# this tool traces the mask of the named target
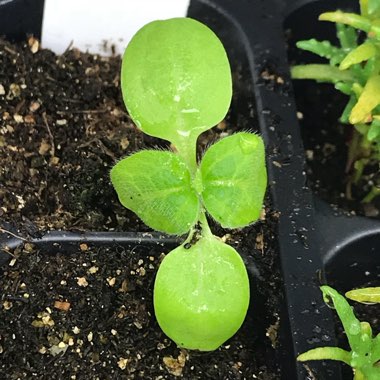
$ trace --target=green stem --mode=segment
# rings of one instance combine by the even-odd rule
[[[196,180],[196,176],[198,167],[197,163],[196,154],[196,147],[197,139],[199,135],[190,133],[190,135],[185,137],[180,138],[175,142],[175,146],[178,152],[178,155],[185,161],[187,165],[193,180]],[[201,233],[203,237],[209,237],[213,236],[206,217],[205,209],[202,207],[200,208],[198,220],[201,225]],[[186,241],[190,241],[192,237],[195,232],[195,228],[192,228]]]
[[[198,222],[198,223],[191,228],[189,233],[188,236],[183,244],[189,243],[193,240],[194,234],[198,234],[199,230],[199,226],[198,228],[197,226],[199,222],[200,228],[200,236],[196,238],[197,242],[199,238],[210,238],[214,237],[209,226],[206,215],[205,210],[202,208],[199,213]]]
[[[363,169],[371,155],[372,147],[372,142],[368,140],[365,134],[359,130],[359,126],[356,126],[353,130],[353,135],[349,145],[347,161],[345,170],[347,174],[351,169],[353,164],[361,160],[362,161]],[[361,178],[361,171],[358,177],[356,174],[355,178]],[[359,169],[361,164],[359,164],[355,169]]]
[[[362,203],[369,203],[373,201],[373,199],[379,196],[380,196],[380,188],[373,186],[370,192],[363,198]]]
[[[173,142],[178,152],[178,155],[184,160],[187,165],[190,172],[192,178],[194,178],[196,174],[197,168],[196,150],[196,146],[198,135],[190,133],[190,136],[179,137],[178,140]]]
[[[205,237],[209,237],[213,236],[213,235],[209,226],[206,215],[205,210],[202,208],[199,215],[199,220],[201,224],[202,232],[202,236]]]
[[[354,380],[365,380],[365,377],[363,373],[358,369],[354,369]]]
[[[360,137],[361,136],[359,132],[355,129],[353,129],[353,133],[351,141],[349,143],[347,160],[345,170],[346,173],[350,172],[352,166],[354,162],[358,159],[359,155]]]

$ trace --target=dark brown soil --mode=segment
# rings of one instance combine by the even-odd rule
[[[378,164],[367,167],[362,178],[357,184],[352,186],[352,200],[346,197],[346,188],[349,174],[345,172],[349,142],[351,138],[352,126],[340,124],[338,120],[346,104],[347,97],[337,92],[332,85],[315,83],[311,81],[298,81],[294,83],[297,106],[300,116],[300,124],[306,155],[308,180],[313,190],[324,200],[347,211],[352,214],[362,215],[376,218],[380,218],[380,198],[376,198],[372,204],[364,204],[360,202],[370,190],[369,184],[377,181],[380,174]]]
[[[239,333],[215,352],[203,353],[182,351],[161,332],[155,320],[152,304],[153,280],[161,254],[166,249],[136,246],[132,251],[121,247],[95,248],[83,244],[72,254],[50,254],[42,251],[28,243],[13,253],[15,257],[7,267],[0,281],[1,296],[0,315],[0,379],[7,379],[150,379],[171,379],[175,371],[185,379],[251,379],[274,380],[280,378],[272,345],[277,343],[276,335],[278,319],[280,284],[274,261],[275,253],[273,230],[277,222],[277,216],[268,210],[266,220],[247,230],[233,235],[229,242],[242,253],[248,262],[255,262],[260,275],[254,277],[251,311]],[[57,308],[68,306],[68,311]],[[64,303],[57,306],[56,301]],[[59,353],[60,346],[64,352]]]
[[[132,124],[123,104],[119,85],[120,57],[107,58],[83,53],[73,48],[59,57],[47,49],[32,53],[34,40],[30,40],[32,47],[27,44],[12,45],[0,39],[0,163],[0,218],[24,226],[25,231],[30,233],[39,229],[132,230],[143,231],[147,229],[135,215],[121,206],[109,179],[109,171],[117,160],[142,148],[167,147],[168,143],[143,134]],[[206,134],[200,144],[202,148],[221,134],[231,132],[232,128],[223,123],[220,127]]]
[[[332,84],[318,83],[314,81],[294,80],[293,86],[307,163],[306,170],[310,187],[319,197],[334,206],[349,214],[380,218],[380,197],[376,198],[372,203],[364,204],[360,202],[369,192],[374,184],[378,184],[380,180],[379,162],[367,166],[361,179],[349,188],[347,184],[352,174],[352,168],[347,172],[346,167],[348,152],[348,147],[352,138],[353,127],[339,122],[340,117],[348,101],[348,97],[336,90]],[[336,38],[336,30],[334,24],[322,23],[318,20],[318,9],[322,13],[322,3],[316,4],[311,3],[299,9],[287,19],[285,32],[287,41],[288,57],[290,65],[314,63],[327,63],[326,59],[321,58],[316,55],[297,48],[296,41],[314,38],[321,40],[328,40],[338,45]],[[302,26],[306,24],[310,26],[306,29]],[[347,5],[356,6],[356,2]]]
[[[136,245],[132,250],[118,246],[100,248],[82,245],[73,254],[46,252],[27,243],[13,252],[14,258],[5,268],[0,281],[0,379],[153,379],[174,378],[174,370],[186,379],[253,379],[272,380],[280,378],[277,357],[277,333],[282,293],[277,254],[276,229],[278,214],[267,208],[266,218],[250,227],[230,234],[227,241],[243,255],[249,271],[253,273],[251,309],[242,330],[221,348],[211,353],[186,352],[179,349],[161,332],[155,320],[152,305],[152,288],[160,254],[164,251]],[[0,94],[0,115],[1,119],[0,140],[0,220],[16,224],[24,237],[39,237],[46,229],[142,231],[148,230],[133,213],[121,207],[109,180],[109,171],[118,159],[142,148],[169,145],[143,134],[132,124],[121,100],[119,84],[120,58],[103,58],[71,50],[59,57],[46,50],[34,52],[35,41],[30,39],[30,44],[13,45],[0,40]],[[252,128],[252,123],[234,113],[200,140],[200,151],[212,141],[239,128]],[[238,90],[244,91],[247,85],[236,74]],[[226,232],[217,227],[217,235],[222,236]],[[245,99],[251,113],[253,106]]]

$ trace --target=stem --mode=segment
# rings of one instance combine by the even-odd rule
[[[199,135],[190,133],[189,136],[180,136],[177,141],[173,141],[174,144],[178,152],[178,155],[184,160],[187,165],[190,172],[192,178],[194,178],[197,170],[196,148],[196,144],[198,136]]]
[[[357,159],[359,155],[358,151],[359,146],[360,134],[354,127],[353,131],[353,135],[351,140],[349,143],[348,154],[345,171],[347,173],[350,171],[353,164]]]
[[[200,209],[199,220],[201,224],[202,232],[202,236],[206,237],[210,237],[213,236],[213,235],[209,226],[206,215],[205,211],[203,208],[201,210]]]
[[[349,172],[354,164],[355,173],[353,175],[353,182],[357,182],[358,179],[360,179],[362,172],[364,168],[368,162],[371,155],[372,143],[367,139],[366,135],[354,128],[353,131],[353,135],[351,140],[349,143],[348,155],[345,170],[347,174]]]
[[[197,163],[196,154],[196,144],[199,134],[194,133],[190,133],[190,135],[181,137],[175,142],[175,146],[177,150],[178,154],[186,163],[190,172],[193,181],[195,180],[198,167]],[[201,235],[204,237],[212,237],[213,235],[209,226],[204,208],[201,206],[198,219],[201,225]],[[192,228],[186,241],[190,241],[195,231],[194,228]]]
[[[353,369],[354,371],[354,380],[365,380],[365,377],[362,372],[358,369]]]
[[[206,211],[202,208],[199,213],[198,222],[199,222],[200,230],[200,237],[203,238],[211,238],[214,236],[212,233],[208,224],[207,218],[205,212]],[[183,244],[190,243],[193,239],[195,233],[196,235],[199,231],[199,227],[198,226],[197,228],[195,224],[191,229],[188,235],[188,236]]]
[[[363,198],[362,203],[369,203],[373,201],[373,199],[380,195],[380,188],[373,186],[370,192]]]

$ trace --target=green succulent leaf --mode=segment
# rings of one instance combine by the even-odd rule
[[[311,79],[322,82],[329,82],[333,83],[342,82],[354,82],[356,78],[350,71],[341,71],[338,67],[332,66],[328,64],[307,64],[305,65],[296,65],[291,68],[291,75],[293,79]]]
[[[121,75],[121,83],[124,102],[133,120],[147,134],[168,140],[175,144],[192,134],[196,136],[220,122],[226,114],[230,104],[232,93],[231,71],[226,53],[221,42],[213,32],[203,24],[190,18],[176,18],[167,20],[151,22],[138,31],[129,44],[124,53]]]
[[[349,365],[351,360],[351,354],[347,351],[337,347],[319,347],[310,350],[301,354],[297,358],[297,360],[302,362],[312,360],[325,360],[325,359],[341,361]]]
[[[354,106],[355,106],[356,102],[357,101],[356,96],[351,96],[343,111],[343,112],[340,118],[340,122],[345,123],[349,123],[349,117],[351,113]]]
[[[332,301],[342,323],[351,348],[351,352],[346,351],[335,347],[322,347],[310,350],[300,355],[297,360],[301,361],[330,359],[333,360],[339,360],[351,366],[354,370],[354,379],[363,380],[375,380],[380,378],[380,367],[376,366],[380,358],[380,335],[372,339],[372,328],[368,322],[359,322],[356,318],[350,306],[344,297],[329,286],[321,286],[325,302]],[[358,297],[361,301],[363,293],[366,300],[368,291],[364,288],[363,292],[351,291],[346,294],[352,295],[355,300]]]
[[[352,83],[338,82],[334,85],[336,89],[346,95],[350,95],[353,93],[352,88]]]
[[[348,25],[337,23],[336,26],[338,39],[342,47],[345,51],[349,51],[353,49],[357,46],[357,35],[355,29]]]
[[[360,8],[360,12],[362,16],[367,17],[368,15],[368,0],[359,0]]]
[[[368,131],[367,137],[369,141],[374,141],[378,139],[379,138],[380,140],[380,120],[378,120],[374,119],[372,122]],[[380,288],[377,288],[379,292],[379,298],[377,302],[380,302]]]
[[[362,330],[360,322],[355,316],[351,307],[348,303],[346,299],[342,296],[334,289],[328,286],[322,286],[321,289],[325,302],[328,303],[332,300],[337,313],[341,321],[347,336],[351,349],[358,352],[362,349],[361,339],[362,333],[361,335]]]
[[[345,293],[346,298],[359,302],[364,303],[380,303],[380,287],[369,287],[365,288],[355,289]],[[380,134],[380,130],[379,128],[379,132]]]
[[[380,334],[378,334],[372,341],[372,347],[371,351],[372,353],[372,359],[374,363],[378,362],[380,359]]]
[[[338,64],[343,60],[345,56],[345,52],[340,48],[334,46],[328,41],[319,41],[315,39],[308,40],[299,41],[295,44],[299,48],[306,51],[309,51],[322,57],[329,59],[332,65]]]
[[[123,159],[115,165],[111,171],[111,180],[121,203],[140,217],[146,225],[159,231],[171,234],[185,234],[197,220],[199,209],[199,201],[197,195],[191,186],[191,178],[186,165],[181,158],[171,152],[147,150],[141,151]]]
[[[380,18],[380,2],[377,0],[367,0],[367,9],[368,15],[372,18]]]
[[[206,152],[201,162],[197,175],[202,185],[201,194],[207,212],[225,228],[237,228],[245,226],[258,219],[261,211],[267,183],[267,176],[265,162],[265,152],[263,140],[260,136],[246,132],[241,132],[225,138],[210,147]]]
[[[351,114],[349,119],[351,124],[356,124],[360,123],[365,122],[367,118],[370,114],[373,109],[380,104],[380,75],[376,75],[369,78],[359,98],[357,103],[352,110]]]
[[[236,250],[210,235],[201,239],[188,249],[181,246],[170,252],[163,260],[158,271],[154,287],[154,307],[156,316],[161,329],[180,346],[189,349],[197,349],[203,351],[215,350],[235,333],[243,322],[249,305],[249,279],[243,262]]]
[[[351,66],[368,60],[377,54],[377,50],[375,46],[375,45],[370,42],[367,42],[360,45],[349,53],[341,62],[339,67],[341,70],[345,70]]]
[[[380,60],[378,57],[378,55],[377,55],[369,59],[368,60],[364,66],[363,71],[363,75],[367,78],[376,75],[380,73]]]
[[[375,19],[380,17],[380,4],[378,0],[360,0],[360,8],[362,16],[367,17],[371,19]]]
[[[364,30],[362,31],[369,32],[371,29],[371,21],[367,18],[357,14],[353,13],[348,13],[337,10],[338,11],[322,13],[319,17],[319,21],[327,21],[345,24],[357,29]]]

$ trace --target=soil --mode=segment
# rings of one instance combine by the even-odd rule
[[[152,304],[152,287],[160,256],[166,250],[137,245],[131,248],[118,246],[100,247],[83,244],[71,253],[46,252],[27,242],[10,253],[15,257],[3,269],[4,273],[0,280],[0,379],[109,379],[168,379],[180,376],[186,379],[253,379],[272,380],[280,378],[277,355],[280,306],[283,302],[276,235],[278,213],[270,208],[270,200],[266,199],[266,216],[254,225],[233,233],[214,226],[217,235],[222,236],[241,253],[252,276],[251,309],[241,330],[217,351],[208,353],[181,350],[162,333],[155,321]],[[159,146],[169,148],[167,143],[142,134],[133,124],[124,108],[119,89],[120,57],[106,58],[69,49],[61,56],[38,48],[38,41],[32,38],[26,43],[14,45],[0,39],[0,162],[0,220],[18,226],[18,233],[25,238],[42,236],[47,229],[84,230],[148,231],[135,215],[121,206],[109,180],[109,171],[117,160],[137,150]],[[213,140],[239,129],[252,128],[253,106],[245,97],[248,119],[232,111],[220,125],[202,136],[199,142],[199,153]],[[246,96],[247,85],[236,72],[238,95],[232,100],[235,106],[240,96]]]
[[[364,204],[360,202],[369,192],[373,183],[378,184],[380,180],[379,162],[367,166],[360,181],[351,187],[351,196],[347,190],[347,184],[351,172],[346,172],[348,149],[352,136],[352,127],[348,125],[339,123],[339,119],[348,101],[348,97],[336,90],[332,84],[318,83],[314,81],[297,80],[292,82],[296,103],[307,163],[306,170],[310,187],[319,197],[329,203],[336,209],[352,215],[359,215],[376,218],[380,218],[380,197],[375,198],[372,203]],[[334,23],[321,23],[318,19],[319,14],[328,9],[320,2],[306,5],[300,8],[287,19],[285,25],[285,31],[288,53],[289,65],[316,63],[327,63],[326,59],[321,58],[314,54],[297,48],[296,41],[314,38],[321,40],[328,40],[337,45],[336,30]],[[341,7],[345,6],[352,7],[351,12],[356,8],[358,2],[350,2],[346,4],[341,3]],[[303,27],[305,23],[309,25],[307,29]]]
[[[47,229],[115,230],[143,231],[148,230],[134,214],[121,206],[109,179],[109,170],[121,158],[143,148],[168,147],[168,143],[146,135],[136,128],[127,114],[121,97],[119,72],[121,63],[120,57],[107,58],[83,53],[76,49],[69,49],[60,57],[48,50],[38,50],[38,41],[32,38],[27,43],[15,45],[0,39],[0,163],[0,218],[23,228],[24,234],[37,235]],[[212,141],[237,129],[224,121],[219,127],[205,134],[200,141],[200,151]]]
[[[352,215],[361,215],[380,219],[380,201],[379,197],[369,204],[365,204],[360,202],[370,190],[369,183],[376,183],[379,172],[378,163],[367,167],[362,178],[357,184],[352,186],[352,199],[347,198],[346,191],[348,176],[345,170],[347,160],[348,144],[350,140],[352,131],[351,127],[337,122],[346,104],[346,96],[337,92],[332,85],[316,83],[309,81],[293,82],[297,106],[299,112],[301,131],[306,154],[307,164],[306,170],[311,188],[325,201],[346,211]]]
[[[0,314],[0,379],[11,379],[170,379],[180,375],[185,379],[251,379],[274,380],[280,377],[274,347],[277,343],[278,313],[281,302],[280,282],[275,260],[275,238],[273,234],[277,221],[277,214],[267,210],[266,221],[230,236],[229,243],[239,250],[248,263],[256,263],[252,285],[251,309],[243,326],[237,334],[219,349],[209,353],[181,350],[162,333],[154,317],[152,298],[154,276],[162,254],[166,249],[137,246],[131,250],[118,246],[98,248],[82,244],[71,254],[54,254],[44,252],[27,242],[13,252],[14,258],[4,269],[4,274],[0,280],[1,297]]]

